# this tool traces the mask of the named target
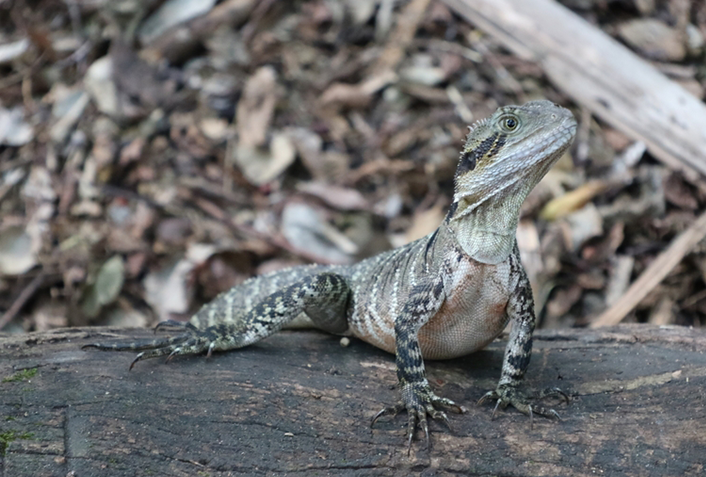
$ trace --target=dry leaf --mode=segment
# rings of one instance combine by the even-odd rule
[[[122,288],[124,282],[125,274],[124,262],[121,256],[117,255],[111,258],[104,263],[99,270],[93,282],[84,291],[81,301],[81,308],[84,314],[90,318],[95,318],[104,306],[112,303],[118,296]]]
[[[320,213],[309,205],[301,203],[291,203],[286,206],[282,214],[282,233],[292,247],[305,251],[308,256],[316,256],[321,263],[348,263],[352,261],[352,257],[357,251],[357,247],[353,242],[323,219]]]
[[[24,120],[24,113],[22,107],[16,107],[12,109],[7,109],[0,107],[0,145],[13,146],[21,146],[27,143],[33,139],[34,133],[33,127]]]
[[[268,131],[277,99],[276,90],[276,72],[271,66],[260,67],[248,80],[243,91],[243,95],[238,103],[236,115],[236,124],[239,137],[239,146],[245,148],[253,148],[265,145]]]
[[[320,182],[307,182],[297,184],[297,189],[308,194],[315,196],[334,208],[341,210],[367,210],[370,206],[368,202],[359,191],[355,189],[336,186]]]
[[[192,244],[183,258],[174,255],[168,264],[160,269],[149,273],[144,281],[145,293],[145,299],[155,311],[159,317],[160,321],[171,319],[172,314],[180,315],[189,311],[194,294],[194,282],[192,275],[195,268],[203,266],[204,262],[217,251],[212,245]]]
[[[415,212],[412,223],[405,235],[407,242],[411,242],[427,235],[435,231],[439,226],[443,220],[446,214],[446,207],[439,202],[427,210]]]
[[[172,28],[200,16],[204,15],[210,11],[216,3],[216,0],[167,0],[153,13],[143,22],[138,32],[141,43],[145,45],[152,43],[163,34]]]
[[[262,185],[272,181],[294,162],[296,156],[296,152],[291,140],[287,134],[276,132],[273,136],[269,149],[240,144],[234,149],[235,161],[240,167],[249,182],[255,185]]]
[[[103,113],[112,116],[117,116],[119,112],[119,104],[117,88],[113,80],[113,62],[110,56],[107,55],[94,61],[88,69],[84,78],[84,84],[87,92],[88,92],[98,108]]]
[[[574,190],[552,200],[546,204],[540,213],[540,217],[546,220],[554,220],[567,215],[582,208],[598,194],[604,191],[607,185],[604,181],[594,180],[583,185]]]
[[[0,232],[0,274],[5,275],[19,275],[27,272],[37,264],[37,255],[38,251],[34,245],[34,241],[30,235],[26,233],[23,227],[12,227]]]
[[[578,251],[588,239],[599,236],[603,234],[603,219],[596,207],[592,204],[587,204],[580,210],[566,216],[562,225],[562,229],[568,250]]]

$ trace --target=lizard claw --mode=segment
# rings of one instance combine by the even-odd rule
[[[394,406],[384,408],[374,416],[371,423],[371,428],[380,417],[388,415],[395,416],[404,410],[408,411],[407,439],[408,455],[411,451],[411,445],[418,426],[423,430],[427,449],[430,448],[429,428],[427,416],[437,420],[441,420],[451,429],[446,413],[436,408],[443,407],[459,413],[467,412],[466,408],[457,404],[452,400],[440,397],[433,393],[426,381],[416,383],[405,383],[402,388],[402,400]]]
[[[425,442],[428,451],[430,448],[430,442],[427,418],[425,413],[409,412],[408,423],[407,439],[408,457],[411,453],[411,446],[414,435],[416,431],[417,422],[423,430],[425,434]]]
[[[130,372],[138,361],[142,360],[145,353],[143,352],[138,354],[137,354],[133,361],[131,363],[129,367],[129,370]]]
[[[372,427],[379,418],[388,415],[396,416],[400,412],[405,409],[404,403],[400,402],[394,406],[386,407],[379,411],[372,419],[370,426]]]
[[[432,408],[430,410],[428,407],[427,411],[430,416],[435,420],[439,420],[443,421],[445,425],[449,430],[453,432],[450,422],[446,413]]]
[[[175,347],[169,354],[166,359],[165,362],[165,363],[169,363],[173,358],[175,356],[182,353],[182,348],[180,347]]]
[[[551,388],[546,388],[539,393],[538,399],[542,399],[546,397],[555,396],[561,397],[567,404],[570,403],[570,397],[563,391],[557,387],[549,387]]]

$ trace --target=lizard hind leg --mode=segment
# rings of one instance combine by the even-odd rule
[[[234,303],[231,294],[227,292],[205,306],[192,318],[191,323],[168,321],[158,324],[156,329],[171,328],[183,329],[183,333],[175,337],[151,340],[135,345],[136,342],[111,344],[96,343],[84,346],[107,350],[145,350],[137,355],[130,368],[141,360],[168,355],[167,361],[177,355],[191,355],[206,352],[210,355],[214,351],[223,351],[245,347],[271,335],[302,313],[306,313],[318,328],[335,333],[343,333],[347,328],[346,310],[351,291],[342,275],[325,272],[304,276],[299,280],[265,297],[244,313],[232,314]],[[228,320],[229,315],[238,318]],[[209,327],[204,323],[212,323]]]
[[[189,323],[182,323],[170,320],[164,322],[160,322],[155,328],[155,332],[160,328],[166,325],[180,328],[186,332],[176,336],[142,340],[120,341],[113,343],[91,343],[82,346],[82,349],[90,348],[94,348],[107,351],[141,351],[130,365],[130,370],[139,360],[170,354],[179,349],[195,349],[196,341],[194,334],[198,331],[194,326]]]

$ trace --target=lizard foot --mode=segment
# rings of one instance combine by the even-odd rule
[[[82,346],[82,348],[95,348],[103,350],[124,351],[137,351],[144,350],[137,355],[130,365],[130,371],[138,361],[167,355],[167,362],[177,355],[197,354],[207,351],[209,357],[215,346],[214,337],[210,333],[199,330],[190,323],[167,320],[156,325],[155,332],[161,329],[180,329],[183,333],[173,337],[145,340],[111,343],[93,343]]]
[[[545,417],[560,420],[559,414],[553,409],[530,403],[529,398],[521,391],[512,385],[506,384],[500,384],[496,389],[485,394],[478,402],[479,406],[487,401],[497,400],[491,419],[494,419],[498,408],[504,409],[510,405],[530,417],[530,425],[532,428],[533,422],[533,417],[535,414]],[[542,391],[536,398],[541,399],[551,396],[558,396],[564,399],[568,404],[570,400],[567,394],[562,391],[558,388],[549,388]]]
[[[208,350],[208,356],[211,356],[212,345],[211,341],[207,338],[203,336],[194,336],[185,339],[183,342],[176,344],[171,344],[161,347],[141,352],[135,358],[130,365],[129,370],[131,370],[137,362],[146,359],[168,355],[166,361],[169,362],[174,356],[183,355],[198,354]]]
[[[446,413],[436,408],[443,407],[458,413],[466,413],[467,409],[446,398],[440,397],[433,393],[427,381],[422,382],[406,383],[402,386],[401,399],[396,405],[384,408],[374,416],[371,423],[371,428],[380,417],[388,415],[394,416],[405,410],[408,412],[407,440],[408,448],[408,455],[411,451],[411,444],[418,425],[424,432],[427,449],[430,447],[429,430],[426,416],[443,421],[450,430],[451,428]]]

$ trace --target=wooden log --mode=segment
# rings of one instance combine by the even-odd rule
[[[467,415],[451,415],[452,433],[438,423],[431,423],[431,452],[417,439],[408,457],[404,436],[405,416],[383,421],[370,430],[370,417],[380,408],[397,400],[393,357],[355,339],[344,349],[336,337],[309,331],[285,331],[247,349],[212,356],[178,358],[166,365],[160,359],[141,362],[128,373],[133,354],[80,349],[81,345],[110,337],[152,337],[148,330],[74,329],[0,337],[1,416],[0,423],[0,472],[7,477],[78,476],[130,476],[346,475],[425,475],[584,476],[588,475],[659,476],[705,475],[706,452],[706,331],[682,328],[623,325],[614,329],[538,331],[526,386],[535,389],[558,385],[573,397],[570,405],[552,402],[562,417],[561,423],[536,417],[531,428],[529,418],[509,408],[491,419],[492,405],[478,406],[474,403],[498,382],[505,341],[496,341],[487,349],[463,359],[427,362],[429,380],[439,393],[469,407]]]
[[[628,49],[554,0],[444,0],[453,10],[473,24],[491,35],[519,56],[541,64],[546,74],[555,85],[606,122],[634,139],[645,142],[653,155],[671,167],[685,172],[692,180],[696,179],[694,170],[706,175],[706,105]]]

